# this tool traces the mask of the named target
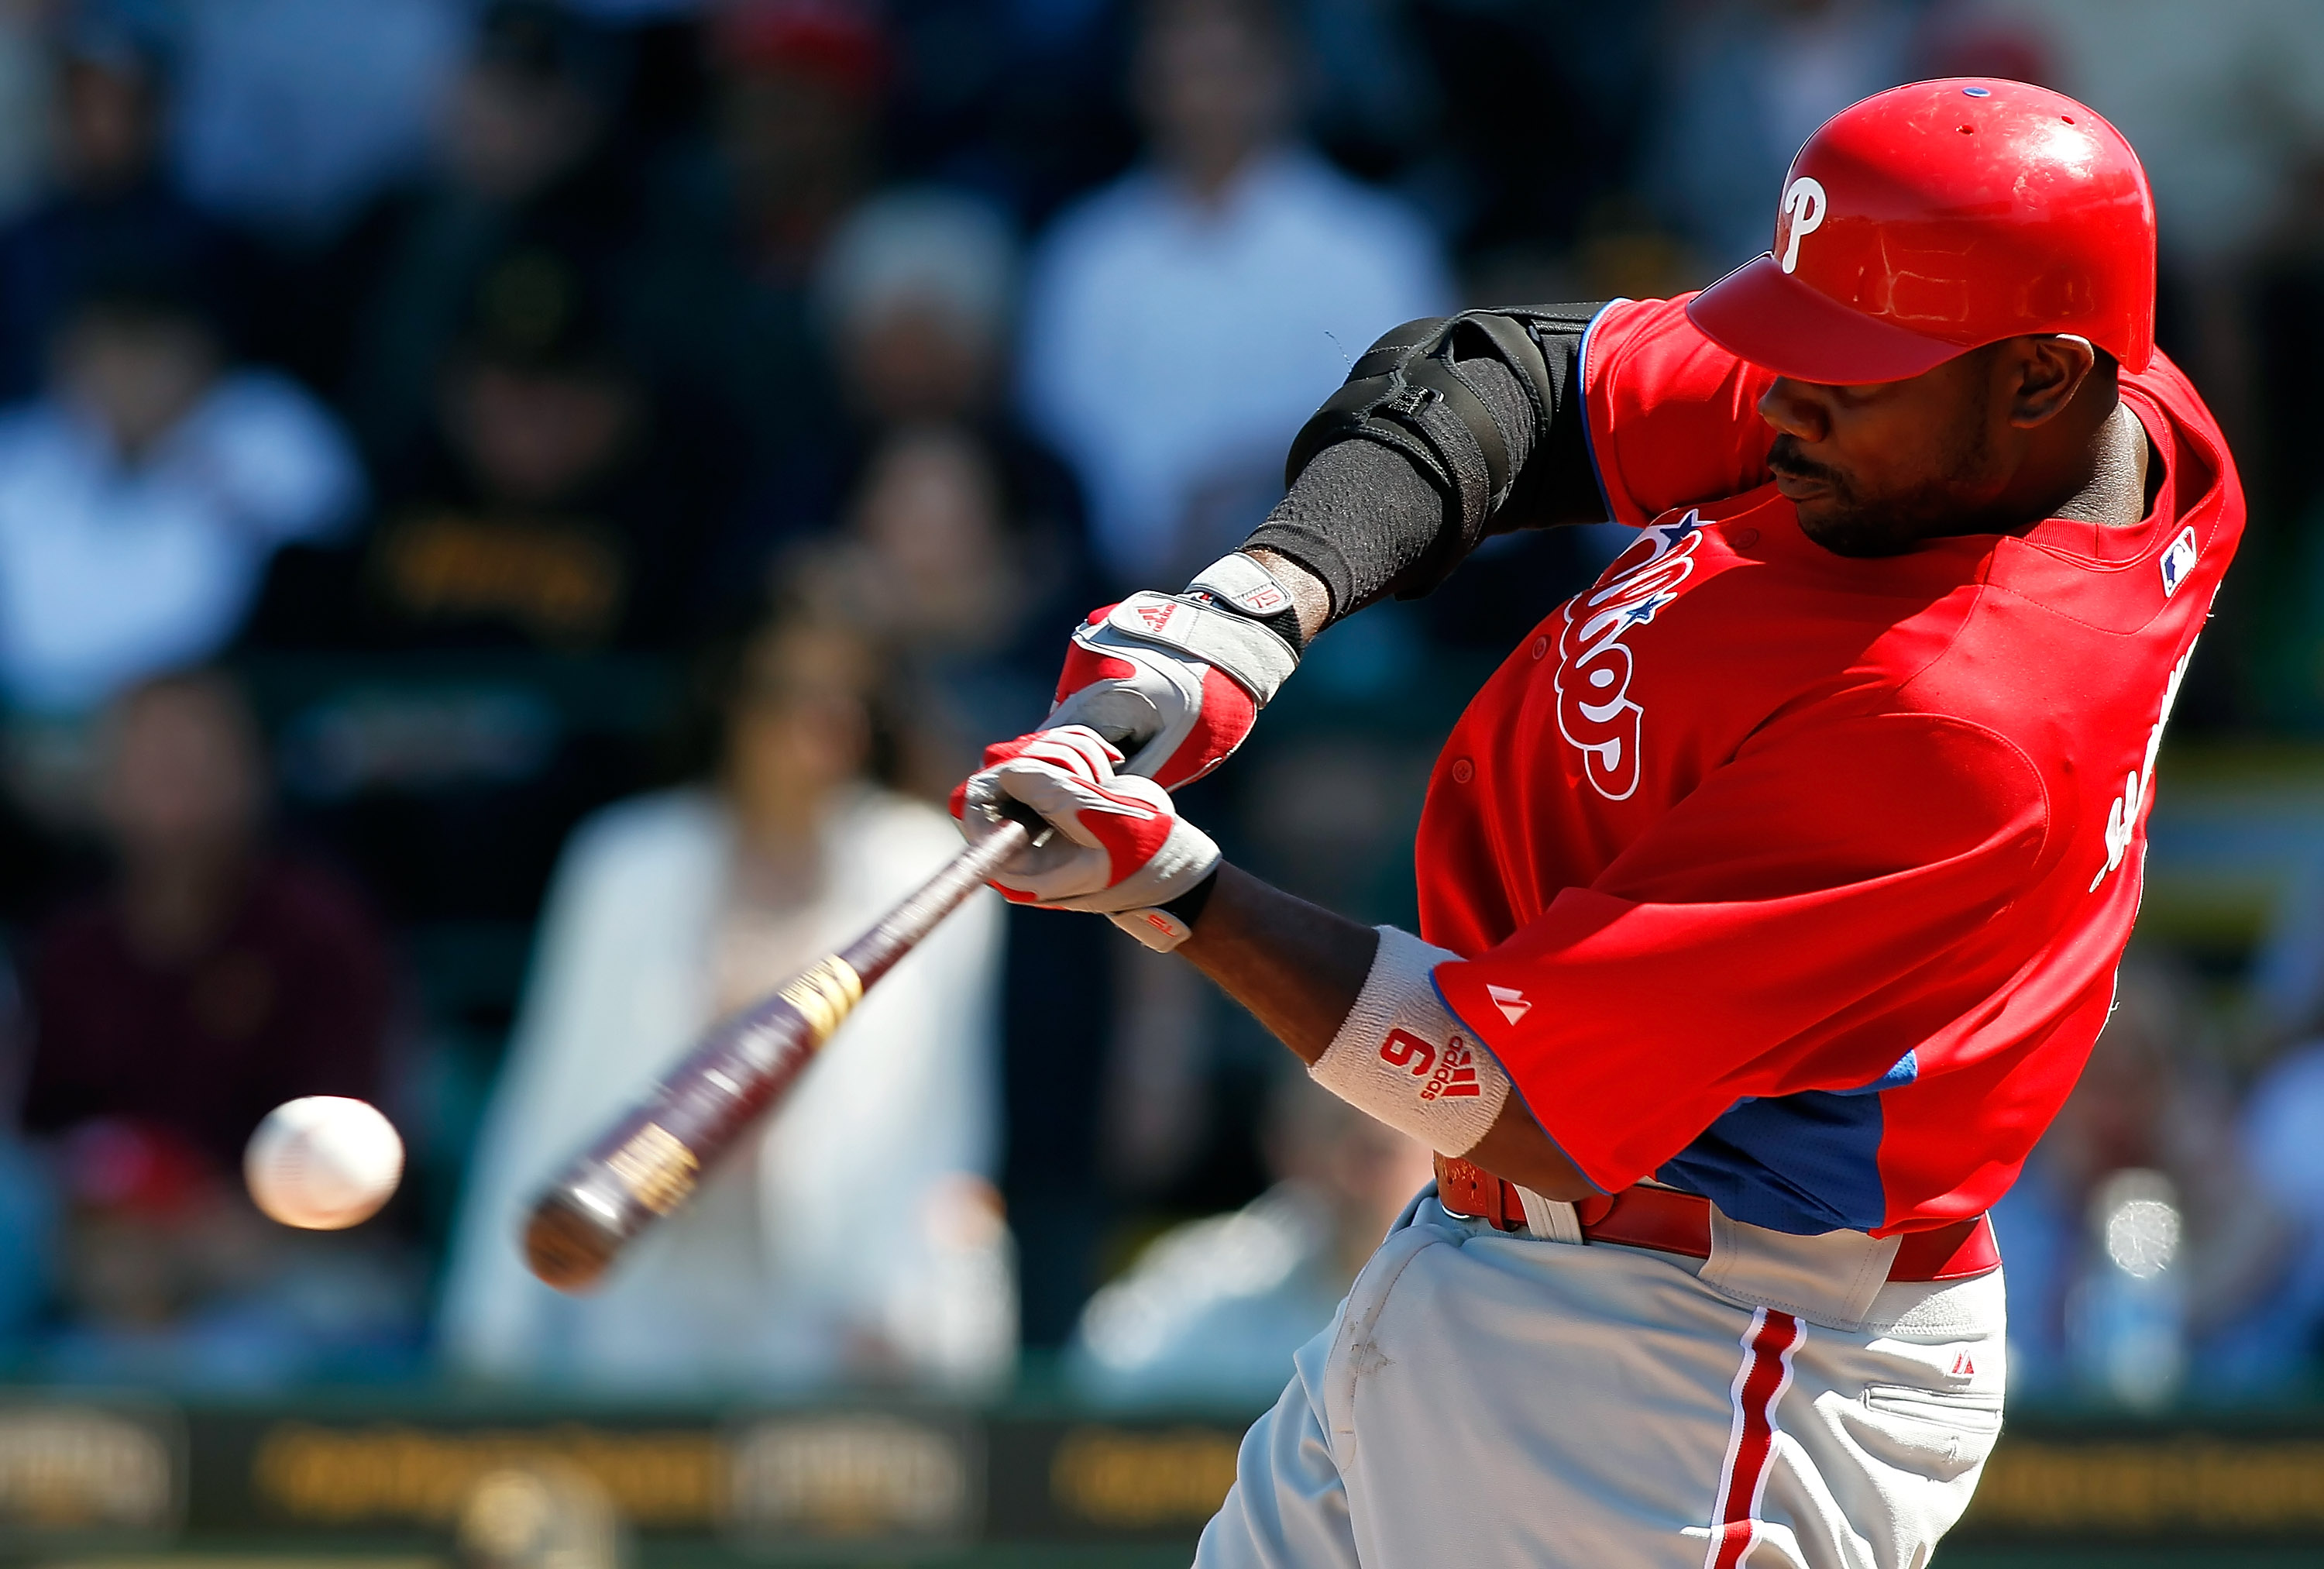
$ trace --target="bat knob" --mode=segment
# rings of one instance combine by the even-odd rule
[[[529,1269],[543,1282],[563,1292],[579,1292],[596,1285],[617,1255],[627,1236],[613,1217],[598,1214],[567,1189],[561,1188],[544,1196],[531,1213],[522,1241]]]

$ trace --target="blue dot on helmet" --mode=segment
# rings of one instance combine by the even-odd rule
[[[1981,87],[1969,87],[1961,89],[1964,96],[1974,97],[1987,97],[1991,96],[1991,89]]]

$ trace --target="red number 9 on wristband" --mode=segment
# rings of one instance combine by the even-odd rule
[[[1390,1031],[1379,1051],[1379,1058],[1397,1067],[1409,1066],[1415,1077],[1425,1076],[1434,1065],[1435,1050],[1428,1043],[1401,1029]]]

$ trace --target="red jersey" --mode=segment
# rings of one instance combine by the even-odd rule
[[[1582,360],[1592,454],[1612,516],[1643,532],[1591,588],[1547,616],[1471,702],[1435,766],[1417,844],[1423,936],[1464,956],[1435,972],[1444,1001],[1495,1053],[1543,1129],[1594,1185],[1609,1191],[1647,1177],[1708,1195],[1737,1219],[1788,1232],[1917,1229],[1977,1214],[2000,1197],[2073,1085],[2105,1017],[2140,896],[2144,821],[2162,728],[2244,520],[2244,500],[2224,439],[2188,382],[2162,356],[2121,385],[2165,470],[2153,513],[2130,529],[2051,519],[2024,535],[1941,538],[1895,558],[1843,558],[1807,540],[1764,465],[1772,434],[1754,409],[1770,377],[1702,337],[1679,300],[1613,304],[1591,325]]]

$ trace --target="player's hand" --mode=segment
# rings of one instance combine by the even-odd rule
[[[1145,591],[1094,612],[1074,633],[1046,727],[1086,726],[1120,749],[1120,773],[1145,776],[1173,790],[1211,771],[1243,743],[1261,709],[1297,665],[1296,621],[1287,592],[1259,562],[1237,552],[1207,568],[1178,596]]]
[[[1217,869],[1221,852],[1206,835],[1177,815],[1167,792],[1152,780],[1116,772],[1122,755],[1090,728],[1069,725],[1032,734],[986,749],[983,768],[954,791],[951,807],[972,844],[992,833],[1010,802],[1029,809],[1055,830],[1047,842],[1020,852],[991,882],[1010,901],[1106,914],[1148,946],[1167,951],[1187,935],[1184,925],[1159,907],[1188,892]]]

